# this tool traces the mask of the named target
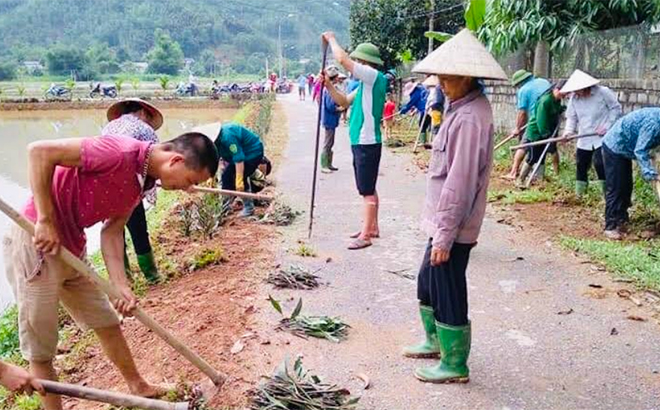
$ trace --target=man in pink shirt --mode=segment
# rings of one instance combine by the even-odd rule
[[[218,165],[218,155],[212,141],[199,133],[188,133],[168,142],[158,144],[111,136],[100,138],[66,139],[34,142],[28,148],[29,179],[33,194],[22,213],[36,225],[34,239],[16,225],[4,240],[4,259],[7,264],[7,276],[18,304],[21,353],[29,363],[32,375],[38,378],[57,379],[52,363],[57,350],[58,328],[58,306],[60,301],[82,328],[95,331],[108,358],[115,364],[127,383],[131,393],[147,397],[162,396],[164,388],[150,384],[139,374],[119,325],[119,320],[108,299],[89,279],[67,266],[56,256],[61,245],[80,257],[85,257],[86,239],[84,229],[103,221],[101,248],[110,280],[123,297],[112,302],[116,310],[123,315],[130,315],[137,304],[124,270],[123,255],[123,234],[126,221],[147,190],[159,180],[164,189],[186,189],[215,175]],[[45,410],[60,410],[62,406],[60,396],[47,395],[42,399]]]

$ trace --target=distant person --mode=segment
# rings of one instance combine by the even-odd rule
[[[609,88],[599,85],[600,81],[580,70],[575,70],[560,92],[565,94],[572,93],[568,103],[566,114],[566,124],[564,130],[564,137],[575,135],[596,134],[595,136],[578,139],[576,153],[576,194],[579,198],[586,193],[588,188],[588,175],[592,162],[604,195],[606,178],[601,149],[603,137],[622,114],[622,108],[615,93]]]
[[[535,78],[532,73],[525,70],[519,70],[512,75],[511,84],[518,89],[517,94],[517,110],[516,127],[511,133],[519,137],[522,143],[526,142],[524,136],[524,131],[532,112],[534,111],[536,102],[540,96],[544,93],[551,87],[551,83],[547,80],[542,78]],[[509,173],[503,178],[514,180],[517,178],[520,167],[525,157],[527,151],[524,149],[520,149],[515,152],[512,167]]]
[[[333,164],[334,153],[333,149],[335,142],[335,137],[336,129],[339,125],[340,118],[341,114],[344,110],[333,99],[328,90],[324,89],[322,101],[323,105],[322,116],[322,122],[325,134],[323,149],[321,156],[321,171],[325,173],[330,173],[339,170]],[[332,83],[337,86],[339,82],[339,71],[336,66],[332,65],[326,68],[325,74]]]
[[[526,140],[530,142],[535,142],[544,140],[552,137],[556,132],[561,120],[565,108],[562,104],[562,99],[565,95],[560,91],[566,82],[563,80],[550,87],[538,100],[530,116],[525,133]],[[545,160],[547,155],[557,151],[556,142],[549,144],[546,151],[546,145],[539,145],[528,147],[528,152],[520,173],[518,184],[524,186],[525,182],[533,168],[538,164],[537,175],[533,175],[532,178],[543,178],[545,173]],[[559,174],[558,164],[555,169],[555,174]]]
[[[309,74],[308,75],[307,80],[308,92],[309,96],[312,96],[315,82],[316,82],[315,76],[311,73]]]
[[[305,101],[306,97],[306,90],[307,78],[302,73],[298,78],[297,80],[297,84],[299,97],[299,101]]]
[[[278,78],[277,74],[274,72],[272,72],[269,77],[269,88],[271,93],[275,93]]]
[[[425,87],[420,83],[413,79],[408,82],[404,88],[404,94],[408,97],[408,101],[400,108],[399,112],[402,116],[410,112],[417,112],[419,116],[418,125],[421,132],[418,136],[422,144],[426,144],[427,138],[424,129],[424,125],[428,122],[430,125],[431,119],[426,110],[426,104],[428,96],[428,93]]]
[[[392,131],[395,121],[396,109],[396,105],[393,93],[387,93],[387,100],[384,107],[383,117],[383,121],[385,130],[385,140],[392,138]]]

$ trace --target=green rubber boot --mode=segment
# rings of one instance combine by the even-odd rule
[[[417,369],[414,374],[418,379],[424,382],[435,383],[467,383],[469,380],[469,370],[467,366],[467,361],[470,353],[471,337],[471,323],[464,326],[451,326],[436,321],[437,334],[439,341],[441,353],[441,359],[439,364],[435,366]]]
[[[329,161],[328,155],[324,152],[322,152],[320,160],[322,170],[323,169],[328,169],[328,165]]]
[[[440,349],[438,341],[434,315],[432,307],[420,305],[420,314],[426,337],[424,341],[416,345],[408,346],[403,349],[403,356],[411,358],[440,358]]]
[[[149,283],[154,284],[160,282],[160,277],[157,269],[153,252],[149,252],[149,253],[141,255],[137,255],[138,264],[142,272]]]
[[[328,154],[328,169],[329,169],[334,172],[339,170],[337,167],[333,166],[333,162],[334,152],[333,154],[332,152]]]
[[[427,134],[426,132],[422,132],[420,135],[419,140],[420,144],[423,145],[427,143]]]
[[[588,182],[582,181],[576,181],[576,196],[579,198],[583,197],[586,193],[588,188]]]

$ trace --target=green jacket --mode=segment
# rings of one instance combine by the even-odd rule
[[[258,158],[263,155],[264,151],[263,145],[258,135],[246,128],[234,123],[222,124],[220,134],[215,141],[215,145],[221,158],[230,163],[234,163],[243,162]]]
[[[551,90],[541,96],[536,103],[535,109],[532,113],[528,121],[526,136],[527,140],[532,141],[538,141],[551,137],[559,123],[561,118],[561,114],[565,111],[565,107],[561,104],[561,100],[557,100],[554,96]]]

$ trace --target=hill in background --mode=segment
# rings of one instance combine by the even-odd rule
[[[350,0],[336,0],[328,2],[313,0],[224,0],[138,0],[128,2],[124,0],[0,0],[0,56],[3,62],[21,63],[27,60],[45,60],[49,50],[59,47],[77,48],[88,55],[88,59],[101,58],[108,54],[117,65],[127,61],[146,61],[147,54],[154,45],[156,30],[161,29],[168,33],[180,46],[185,57],[195,59],[197,63],[195,70],[199,75],[204,71],[219,74],[224,70],[245,73],[259,73],[264,70],[267,57],[272,67],[277,64],[278,48],[278,33],[280,26],[284,57],[291,62],[287,65],[292,72],[306,68],[295,63],[301,60],[320,60],[320,33],[328,29],[336,31],[345,44],[348,40],[348,19]]]

